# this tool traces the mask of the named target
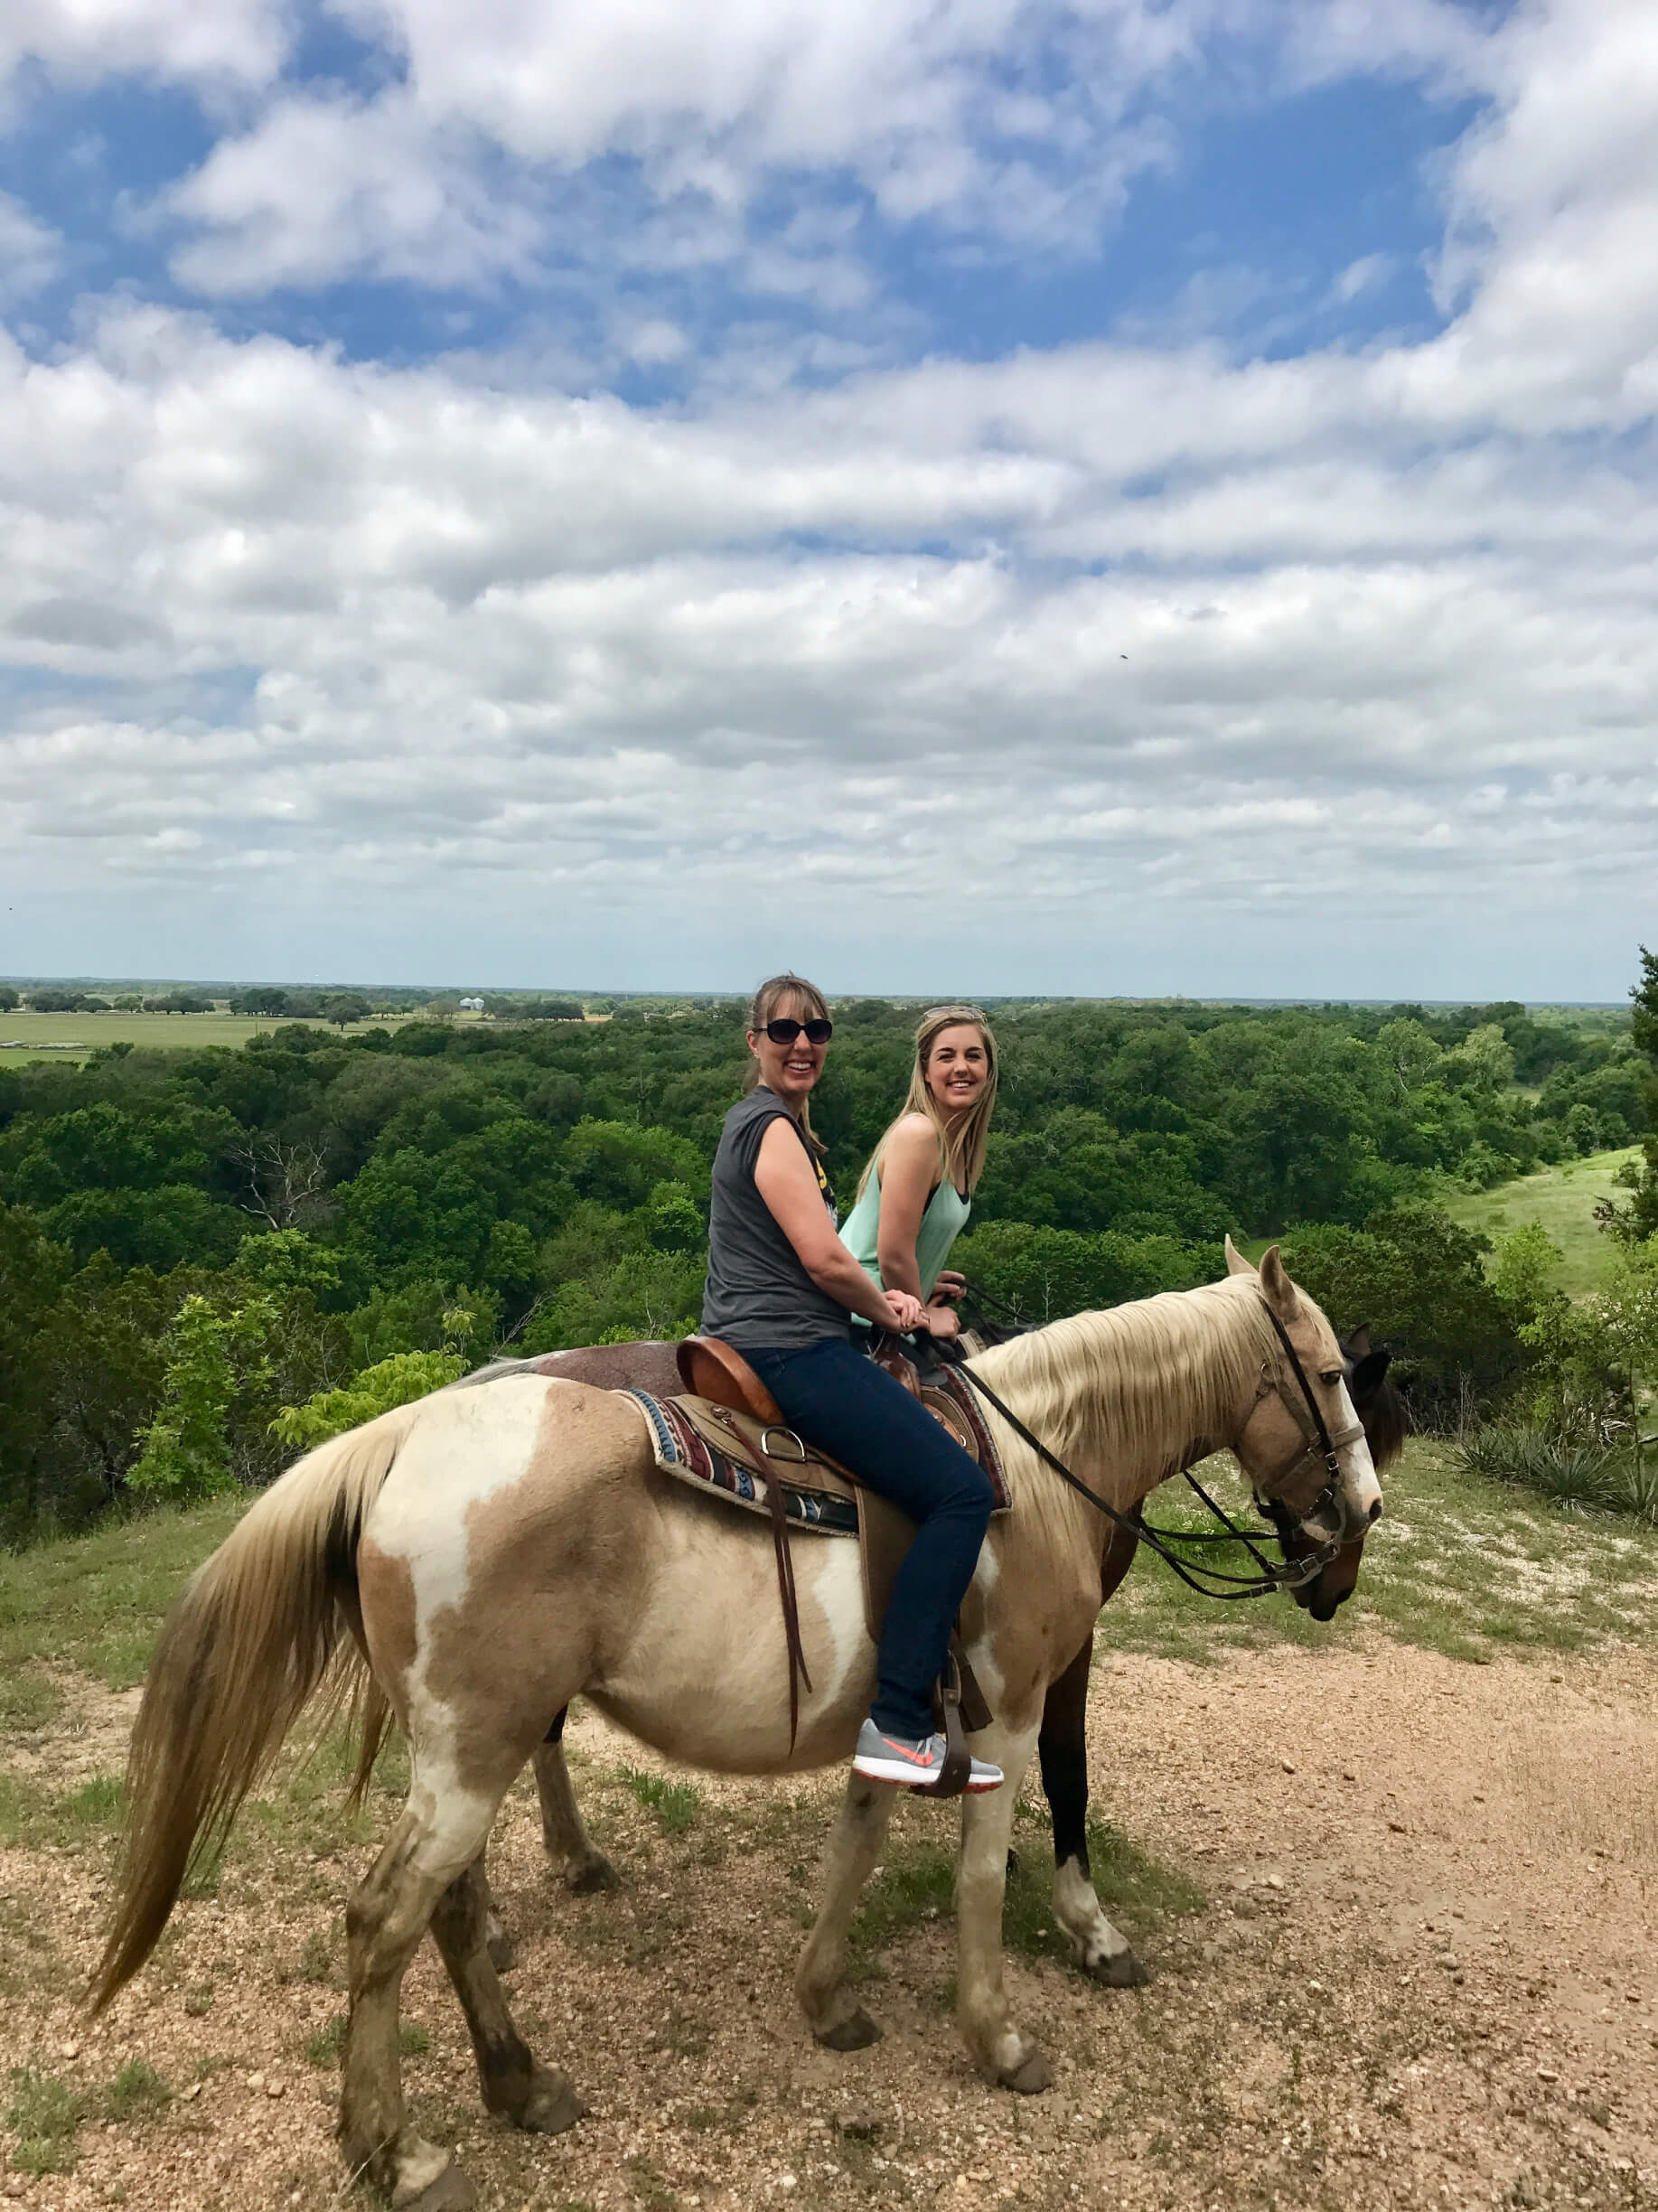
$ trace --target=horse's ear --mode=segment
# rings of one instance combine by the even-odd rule
[[[1372,1404],[1382,1388],[1391,1356],[1386,1348],[1367,1353],[1354,1364],[1349,1381],[1349,1390],[1356,1411],[1362,1413]]]
[[[1228,1275],[1252,1274],[1257,1272],[1251,1263],[1237,1251],[1229,1234],[1224,1237],[1224,1251]]]
[[[1356,1364],[1368,1357],[1372,1350],[1368,1325],[1360,1325],[1340,1342],[1344,1356],[1349,1363]]]
[[[1279,1246],[1275,1243],[1263,1254],[1259,1270],[1262,1288],[1269,1306],[1282,1321],[1288,1322],[1299,1310],[1299,1297],[1281,1261]]]

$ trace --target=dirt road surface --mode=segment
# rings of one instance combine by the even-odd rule
[[[873,2050],[841,2057],[814,2048],[793,2004],[790,1979],[838,1778],[772,1786],[695,1780],[698,1795],[651,1799],[658,1766],[589,1714],[571,1723],[578,1786],[624,1879],[615,1894],[572,1898],[548,1878],[528,1787],[509,1800],[491,1856],[495,1885],[520,1947],[509,1988],[537,2050],[573,2074],[592,2111],[574,2132],[551,2141],[515,2135],[482,2114],[461,2020],[428,1945],[406,1983],[407,2083],[419,2124],[458,2148],[486,2206],[660,2211],[792,2206],[1106,2207],[1658,2206],[1658,1656],[1640,1646],[1473,1667],[1371,1636],[1318,1649],[1249,1652],[1208,1667],[1124,1654],[1105,1660],[1093,1682],[1091,1754],[1098,1813],[1171,1875],[1125,1915],[1154,1977],[1141,1992],[1098,1990],[1064,1964],[1043,1926],[1007,1966],[1016,2009],[1054,2060],[1055,2088],[1026,2101],[977,2079],[953,2031],[949,1901],[938,1888],[944,1809],[908,1804],[895,1823],[882,1907],[890,1939],[861,1992],[887,2031]],[[156,1962],[95,2029],[74,2010],[74,1980],[94,1956],[110,1865],[106,1839],[0,1852],[1,2057],[14,2086],[58,2083],[82,2111],[70,2172],[0,2173],[6,2199],[38,2207],[319,2207],[352,2202],[332,2139],[344,1899],[370,1848],[255,1812],[208,1894],[184,1901]],[[87,1728],[14,1742],[11,1771],[70,1786],[118,1767],[133,1703],[86,1686]],[[1015,1841],[1045,1883],[1045,1830],[1023,1817]],[[1176,1875],[1205,1895],[1201,1910],[1155,1910],[1184,1894]]]

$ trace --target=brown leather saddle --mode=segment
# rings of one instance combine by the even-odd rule
[[[767,1387],[737,1351],[717,1339],[691,1336],[677,1346],[677,1364],[687,1394],[663,1399],[638,1390],[626,1392],[644,1413],[660,1469],[766,1517],[772,1525],[790,1664],[791,1745],[797,1731],[799,1682],[812,1687],[800,1636],[791,1542],[794,1532],[858,1536],[866,1622],[872,1641],[878,1641],[896,1572],[915,1534],[910,1517],[791,1429]],[[901,1383],[918,1396],[989,1475],[1001,1512],[1010,1504],[995,1445],[967,1386],[947,1372],[941,1382],[923,1386],[913,1364],[889,1340],[876,1354]],[[935,1691],[935,1711],[948,1748],[944,1775],[929,1795],[959,1795],[967,1774],[966,1734],[988,1725],[990,1714],[961,1648],[960,1636],[953,1633],[945,1673]]]

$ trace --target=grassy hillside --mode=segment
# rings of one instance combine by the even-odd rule
[[[124,1013],[36,1013],[26,1009],[0,1014],[0,1065],[22,1064],[48,1051],[52,1058],[79,1062],[98,1048],[120,1042],[153,1047],[200,1049],[210,1045],[240,1048],[263,1025],[252,1018],[219,1012],[202,1015]]]
[[[275,1022],[219,1011],[211,1014],[118,1013],[40,1014],[24,1009],[0,1014],[0,1065],[19,1065],[50,1052],[50,1057],[79,1063],[96,1049],[122,1042],[152,1048],[199,1050],[210,1046],[240,1048],[256,1034],[281,1026]],[[375,1016],[373,1026],[398,1028],[406,1016]]]
[[[1539,1221],[1566,1256],[1562,1287],[1574,1297],[1601,1288],[1611,1266],[1616,1248],[1598,1230],[1593,1216],[1596,1204],[1615,1193],[1614,1174],[1621,1167],[1641,1158],[1636,1146],[1583,1158],[1494,1186],[1489,1191],[1448,1198],[1445,1209],[1463,1226],[1498,1239],[1532,1220]]]

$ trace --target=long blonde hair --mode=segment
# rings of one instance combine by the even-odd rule
[[[763,1031],[785,999],[798,999],[807,1018],[829,1018],[828,1004],[821,991],[808,980],[788,970],[762,981],[754,995],[745,1026],[747,1032]],[[801,1099],[799,1122],[811,1148],[820,1154],[827,1148],[810,1127],[809,1100]],[[757,1085],[761,1073],[758,1058],[752,1055],[742,1083],[745,1096]]]
[[[907,1095],[901,1111],[886,1128],[861,1174],[855,1195],[861,1199],[894,1129],[908,1115],[920,1114],[932,1125],[939,1140],[941,1167],[957,1188],[972,1193],[982,1172],[998,1081],[998,1047],[983,1012],[968,1005],[951,1005],[932,1008],[923,1016],[915,1034],[915,1055]],[[989,1071],[986,1087],[970,1112],[952,1129],[939,1107],[926,1082],[927,1066],[934,1045],[942,1031],[960,1025],[977,1028],[984,1045]]]

